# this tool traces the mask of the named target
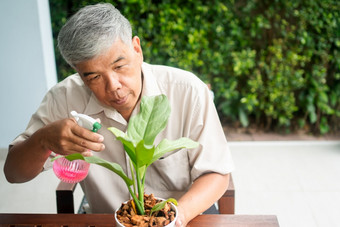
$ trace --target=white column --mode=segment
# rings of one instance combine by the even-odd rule
[[[57,83],[56,68],[55,63],[50,14],[48,0],[1,0],[0,3],[0,102],[0,148],[6,148],[11,141],[20,133],[25,129],[31,116],[36,110],[48,89],[52,86]]]

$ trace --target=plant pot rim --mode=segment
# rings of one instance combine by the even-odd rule
[[[170,201],[171,209],[175,211],[175,219],[167,225],[163,227],[175,227],[175,225],[178,215],[178,210],[176,205],[175,205],[171,202]],[[115,211],[114,215],[115,219],[115,220],[117,227],[124,227],[124,225],[120,223],[118,219],[117,218],[117,212],[120,208],[119,206]],[[159,200],[163,200],[161,201],[167,200],[159,197],[153,197]],[[133,199],[130,199],[122,203],[124,204],[129,203],[127,202]]]

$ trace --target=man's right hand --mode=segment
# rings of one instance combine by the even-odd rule
[[[48,125],[40,130],[43,130],[42,137],[42,144],[46,149],[51,150],[57,154],[66,155],[74,153],[81,153],[85,156],[91,156],[92,154],[91,150],[94,151],[101,151],[105,149],[103,142],[105,138],[101,135],[93,132],[78,125],[76,121],[72,118],[68,118],[54,122]]]
[[[78,125],[76,121],[72,118],[69,118],[60,120],[47,125],[37,131],[24,141],[14,145],[9,150],[4,167],[4,171],[7,181],[13,183],[19,183],[28,181],[32,179],[42,171],[44,164],[52,151],[58,154],[66,155],[78,152],[86,156],[92,155],[91,151],[101,151],[105,149],[103,142],[104,139],[102,135],[93,132]]]

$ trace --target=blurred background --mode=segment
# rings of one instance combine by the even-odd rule
[[[196,1],[141,0],[97,1],[93,0],[50,0],[53,35],[55,45],[58,32],[69,16],[85,5],[101,2],[111,2],[132,22],[133,34],[140,37],[146,63],[169,65],[185,69],[193,72],[211,86],[215,94],[215,102],[223,122],[235,127],[258,128],[268,131],[288,133],[300,130],[317,135],[340,131],[340,3],[336,0],[297,1],[293,0],[232,0]],[[58,77],[59,81],[70,74],[70,69],[64,61],[55,46]]]
[[[8,145],[26,126],[48,89],[74,72],[61,57],[57,47],[56,38],[61,27],[71,15],[83,6],[100,2],[110,2],[120,10],[133,25],[133,34],[140,37],[145,61],[152,64],[162,64],[178,67],[193,72],[211,87],[218,112],[229,141],[236,168],[233,174],[236,193],[236,214],[277,214],[281,226],[337,226],[339,222],[340,196],[340,105],[340,2],[336,0],[317,0],[311,1],[297,0],[217,0],[213,1],[189,0],[125,0],[109,1],[75,0],[0,0],[0,65],[1,69],[0,98],[2,121],[0,143],[0,212],[45,213],[56,213],[55,190],[58,180],[51,171],[42,174],[31,182],[23,184],[8,184],[2,170],[6,158]],[[79,202],[83,196],[80,190],[75,197]]]

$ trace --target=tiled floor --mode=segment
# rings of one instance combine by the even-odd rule
[[[236,193],[236,214],[274,214],[278,216],[280,226],[287,227],[298,227],[302,226],[311,227],[327,227],[340,226],[340,141],[310,141],[296,142],[235,142],[231,143],[231,148],[236,168],[233,174]]]
[[[336,141],[296,141],[286,142],[282,141],[274,142],[229,142],[236,168],[233,175],[236,193],[236,214],[276,214],[281,227],[327,227],[340,226],[340,140]],[[0,152],[0,196],[0,213],[20,212],[25,213],[55,213],[55,189],[58,182],[52,171],[47,172],[42,174],[34,180],[25,184],[11,185],[6,182],[2,171],[4,160],[4,152]],[[77,205],[80,201],[81,192],[77,192]]]
[[[56,213],[56,201],[55,190],[57,186],[59,181],[52,171],[47,171],[42,173],[37,177],[31,181],[26,183],[20,184],[9,184],[5,178],[3,171],[4,162],[7,154],[7,149],[0,149],[0,213]],[[80,204],[83,193],[80,188],[76,188],[75,199],[75,204]]]

